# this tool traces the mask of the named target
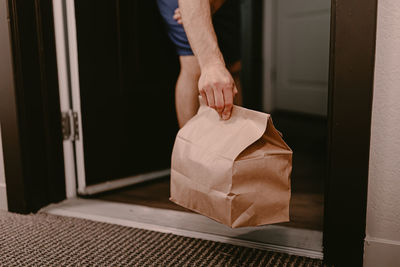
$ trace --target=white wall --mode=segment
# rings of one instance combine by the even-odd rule
[[[3,157],[2,142],[1,138],[0,139],[0,210],[8,210],[7,198],[6,189],[5,179],[4,168]],[[0,128],[0,137],[1,137],[1,126]]]
[[[263,69],[263,108],[265,112],[272,112],[274,108],[274,98],[273,89],[272,72],[275,67],[273,64],[274,60],[273,55],[273,44],[274,34],[273,30],[274,26],[273,8],[274,8],[273,0],[264,0],[263,21]]]
[[[400,266],[400,0],[378,0],[378,9],[377,34],[375,74],[372,119],[368,198],[364,266],[372,267],[379,266]]]
[[[8,29],[7,14],[6,4],[6,0],[0,0],[0,85],[2,88],[5,87],[12,86],[10,79],[11,75],[11,59],[9,53],[10,49]],[[7,210],[7,203],[6,188],[4,171],[3,154],[1,135],[1,123],[0,126],[0,210]],[[2,77],[8,77],[6,79]]]

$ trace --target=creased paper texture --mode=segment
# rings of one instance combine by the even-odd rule
[[[237,106],[233,107],[231,118],[226,121],[222,120],[214,109],[202,105],[196,115],[178,132],[173,149],[171,161],[171,195],[170,200],[186,208],[190,209],[233,228],[248,226],[255,226],[289,221],[289,205],[291,193],[290,183],[292,167],[292,151],[287,144],[283,141],[281,133],[276,130],[269,114],[262,113]]]

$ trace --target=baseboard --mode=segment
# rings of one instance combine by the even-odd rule
[[[375,238],[367,236],[364,243],[364,267],[373,267],[380,266],[391,267],[395,267],[399,266],[400,260],[400,241],[389,240],[387,239]]]
[[[6,185],[4,183],[0,183],[0,210],[4,210],[8,211],[8,205],[7,198]]]

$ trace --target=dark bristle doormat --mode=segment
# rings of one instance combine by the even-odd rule
[[[155,266],[326,266],[319,260],[270,251],[248,248],[210,241],[185,237],[169,234],[77,218],[53,215],[39,212],[35,214],[23,215],[4,211],[0,211],[0,266]]]

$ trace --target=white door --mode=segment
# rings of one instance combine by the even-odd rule
[[[173,98],[173,88],[178,71],[178,62],[174,55],[172,47],[166,45],[168,40],[158,14],[156,3],[151,1],[127,1],[122,4],[117,1],[93,1],[53,0],[61,108],[65,127],[64,142],[64,152],[66,179],[66,189],[68,198],[78,195],[90,195],[126,186],[169,175],[170,155],[177,127]],[[150,18],[145,28],[139,26],[144,17]],[[151,100],[152,108],[144,100]]]
[[[330,0],[278,0],[274,2],[275,18],[275,22],[273,52],[275,59],[275,70],[274,103],[275,109],[285,110],[325,116],[327,114],[328,82],[329,51],[330,29]]]

